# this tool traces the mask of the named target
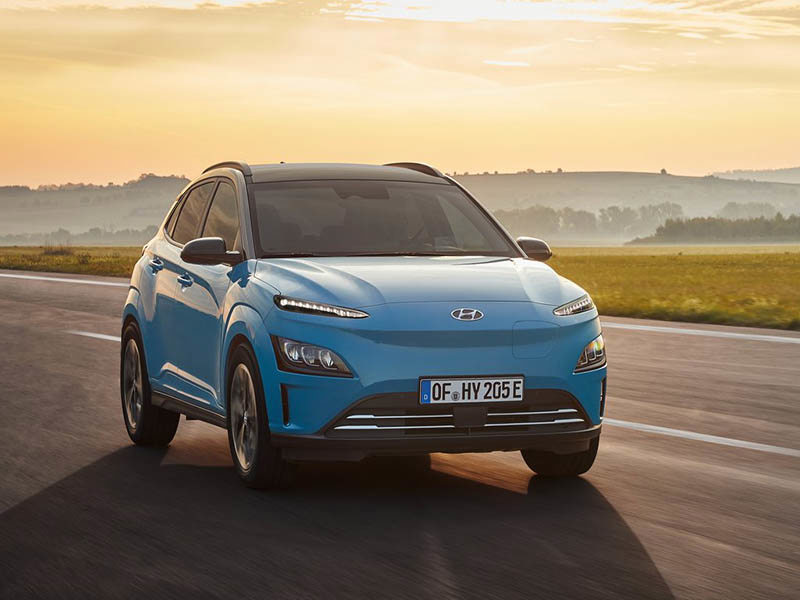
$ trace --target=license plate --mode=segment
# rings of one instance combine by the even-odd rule
[[[508,376],[506,377],[469,378],[424,378],[420,380],[420,393],[419,398],[421,404],[459,403],[484,402],[503,402],[522,401],[524,392],[524,376]]]

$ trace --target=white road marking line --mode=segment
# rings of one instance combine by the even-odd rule
[[[129,287],[129,283],[103,281],[88,279],[79,279],[56,277],[39,276],[16,274],[12,274],[0,273],[0,277],[44,281],[68,283],[118,287]]]
[[[800,450],[728,438],[646,424],[605,418],[602,423],[644,432],[718,444],[796,457],[800,457]]]
[[[668,333],[701,336],[725,338],[734,338],[760,341],[781,343],[800,344],[800,337],[787,337],[766,335],[729,332],[710,330],[689,329],[676,327],[653,326],[647,325],[640,325],[602,321],[602,328],[614,328],[664,333]]]
[[[115,336],[97,333],[89,332],[74,330],[70,330],[66,333],[92,338],[109,341],[121,342],[121,338],[119,336]]]

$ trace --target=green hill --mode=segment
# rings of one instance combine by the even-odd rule
[[[189,181],[182,177],[145,174],[136,179],[123,184],[111,184],[104,186],[81,184],[72,184],[43,186],[33,189],[23,186],[0,186],[0,235],[30,233],[46,233],[63,228],[72,232],[84,232],[95,227],[107,230],[132,229],[143,229],[149,226],[160,224],[170,204]]]
[[[800,212],[800,185],[779,183],[722,179],[713,176],[693,177],[654,173],[618,172],[596,172],[526,173],[510,174],[457,175],[456,179],[471,191],[491,210],[521,208],[537,204],[558,209],[567,207],[595,212],[602,208],[613,206],[636,208],[641,206],[661,204],[667,202],[681,205],[685,216],[713,216],[730,202],[743,203],[768,203],[786,215]]]

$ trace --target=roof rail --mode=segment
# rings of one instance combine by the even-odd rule
[[[249,166],[246,162],[242,161],[226,161],[211,165],[202,172],[205,173],[218,168],[229,168],[241,171],[245,177],[252,177],[252,172]]]
[[[384,166],[404,168],[416,171],[428,175],[436,177],[444,177],[443,173],[434,167],[423,163],[411,162],[398,162],[396,163],[389,163],[382,165]]]

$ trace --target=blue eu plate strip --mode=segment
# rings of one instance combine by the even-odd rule
[[[420,387],[420,403],[430,403],[431,389],[431,380],[422,380]]]

